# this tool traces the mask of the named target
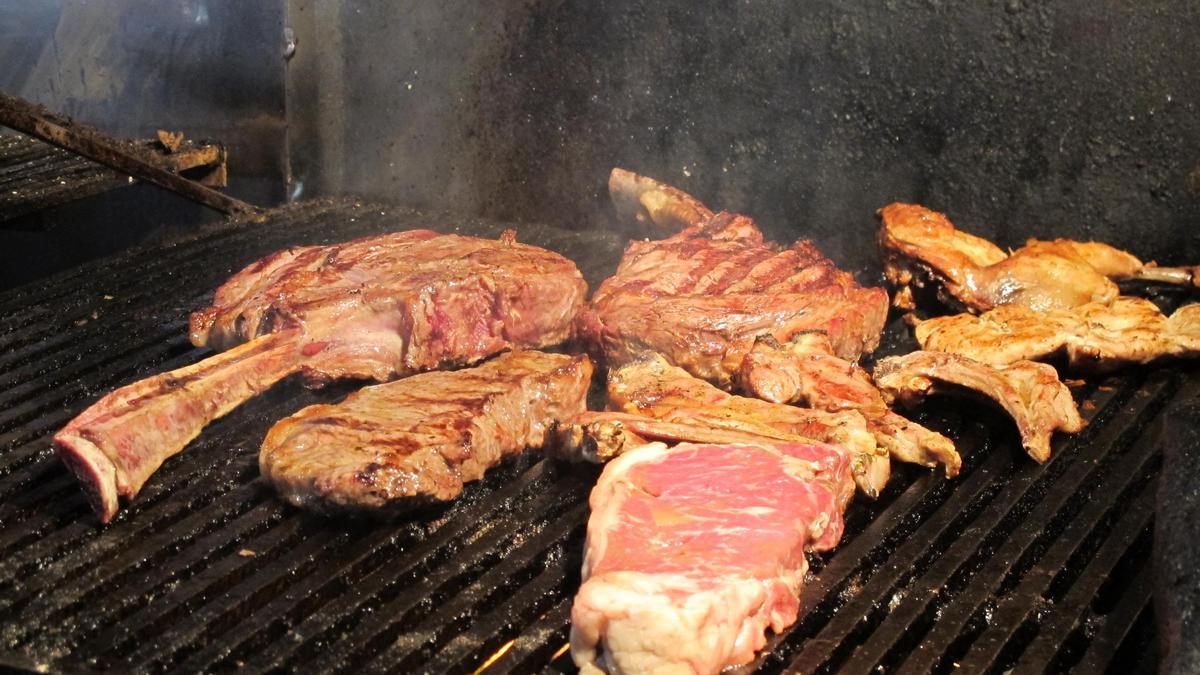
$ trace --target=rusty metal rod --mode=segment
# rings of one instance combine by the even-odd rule
[[[258,213],[258,207],[204,186],[134,154],[125,143],[93,128],[55,116],[39,106],[19,98],[0,93],[0,125],[4,125],[107,166],[138,179],[155,184],[197,202],[227,214]]]

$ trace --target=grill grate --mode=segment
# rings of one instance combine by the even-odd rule
[[[413,212],[345,202],[322,202],[275,210],[264,223],[226,226],[172,246],[144,248],[88,264],[0,297],[0,665],[61,670],[202,671],[471,672],[487,662],[489,672],[572,671],[565,652],[571,598],[578,585],[588,493],[598,470],[523,457],[489,474],[454,504],[388,523],[310,517],[280,503],[257,481],[256,450],[271,422],[311,402],[336,400],[353,389],[348,384],[313,393],[287,381],[209,428],[186,452],[168,461],[110,527],[98,529],[78,488],[49,452],[48,437],[92,400],[120,384],[201,358],[185,337],[186,314],[207,301],[214,287],[247,262],[282,247],[450,221]],[[1112,378],[1078,389],[1088,429],[1060,443],[1050,463],[1039,468],[1021,454],[1014,429],[998,413],[938,400],[924,406],[921,420],[959,440],[966,466],[954,482],[918,469],[900,468],[881,499],[851,505],[846,538],[836,551],[815,561],[797,626],[774,639],[750,672],[983,672],[1154,667],[1148,558],[1159,456],[1145,431],[1168,399],[1200,395],[1200,379],[1187,367]],[[592,284],[610,272],[621,251],[616,236],[531,226],[519,229],[521,240],[548,246],[579,260]],[[472,221],[459,230],[494,237],[502,225]],[[901,326],[892,326],[892,343],[903,344]]]

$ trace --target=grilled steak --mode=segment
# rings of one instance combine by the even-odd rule
[[[837,544],[843,530],[842,511],[853,490],[845,454],[825,445],[782,444],[776,445],[648,445],[632,450],[607,465],[591,495],[583,581],[572,608],[571,655],[584,673],[716,673],[726,667],[750,661],[765,644],[765,629],[779,631],[796,621],[799,596],[807,569],[805,550],[825,551]]]
[[[466,483],[481,478],[487,469],[529,446],[540,446],[551,423],[584,411],[593,366],[587,357],[520,351],[503,354],[479,366],[451,372],[429,372],[386,384],[366,387],[334,405],[313,405],[277,423],[269,432],[260,452],[260,469],[265,479],[275,486],[284,498],[298,506],[321,509],[401,507],[456,498]]]
[[[122,387],[94,404],[54,437],[58,453],[79,478],[103,523],[116,513],[119,496],[132,497],[164,460],[182,450],[207,424],[291,373],[301,373],[311,385],[342,377],[383,380],[434,368],[472,363],[511,347],[541,348],[564,340],[586,292],[586,285],[572,261],[536,247],[516,243],[510,231],[497,241],[418,230],[367,238],[336,245],[295,248],[269,256],[240,271],[218,290],[213,306],[192,315],[191,336],[195,345],[226,349],[244,340],[248,342],[194,365]]]
[[[1060,381],[1056,369],[1050,365],[1022,360],[1006,366],[994,366],[974,361],[962,356],[939,352],[919,351],[901,356],[882,359],[874,370],[875,382],[886,395],[914,406],[946,384],[950,391],[965,390],[986,396],[1004,408],[1017,424],[1025,450],[1038,462],[1048,461],[1051,453],[1050,441],[1054,431],[1077,433],[1084,425],[1069,389]]]
[[[661,230],[688,221],[691,225],[675,235],[660,241],[635,241],[629,245],[615,275],[601,283],[580,320],[580,332],[590,341],[593,351],[616,365],[655,352],[695,376],[727,389],[736,387],[753,396],[780,403],[801,402],[815,408],[834,411],[853,409],[863,414],[880,444],[898,460],[930,466],[942,463],[948,475],[956,474],[961,462],[950,440],[892,412],[866,375],[852,361],[876,347],[887,313],[888,297],[882,289],[862,287],[805,241],[784,250],[766,242],[750,218],[728,213],[713,214],[688,195],[647,178],[615,168],[609,181],[614,202],[626,219],[655,223]]]

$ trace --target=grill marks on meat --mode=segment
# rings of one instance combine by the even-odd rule
[[[246,340],[245,345],[190,366],[124,387],[101,399],[54,437],[57,453],[79,478],[102,522],[108,522],[116,512],[119,497],[134,497],[147,477],[166,459],[182,450],[207,424],[291,373],[301,373],[311,385],[345,377],[384,380],[435,368],[473,363],[511,347],[539,348],[565,340],[587,289],[573,262],[549,251],[515,242],[511,231],[497,241],[418,230],[371,237],[329,246],[304,247],[280,252],[249,265],[218,289],[213,306],[192,315],[191,336],[195,345],[226,349]]]
[[[1194,357],[1200,353],[1200,305],[1186,305],[1167,317],[1149,300],[1121,295],[1110,304],[1091,303],[1070,309],[1036,312],[1020,306],[1003,306],[977,316],[967,314],[935,318],[920,322],[914,332],[922,349],[956,354],[985,363],[1003,365],[1023,360],[1042,360],[1065,353],[1070,368],[1079,371],[1103,372],[1132,364],[1146,364],[1166,358]]]
[[[591,495],[583,584],[572,607],[571,650],[583,673],[718,672],[723,668],[749,662],[766,643],[765,630],[780,631],[794,622],[807,565],[805,550],[826,551],[839,541],[843,526],[841,513],[853,489],[845,454],[824,445],[676,445],[651,444],[628,452],[607,465]]]
[[[984,311],[1006,305],[1018,305],[1037,311],[1067,309],[1094,302],[1109,304],[1117,298],[1119,290],[1113,280],[1131,279],[1192,286],[1197,285],[1196,268],[1165,268],[1141,261],[1128,253],[1099,242],[1078,242],[1062,239],[1051,241],[1029,240],[1025,247],[1009,254],[984,239],[957,230],[945,215],[917,205],[894,203],[879,210],[882,222],[879,239],[885,260],[885,271],[890,281],[901,288],[901,303],[907,303],[909,285],[922,285],[928,276],[941,283],[942,290],[971,311]]]
[[[875,382],[886,395],[910,406],[920,403],[927,396],[943,389],[976,392],[998,403],[1016,421],[1025,449],[1037,462],[1044,463],[1051,455],[1051,437],[1057,430],[1076,434],[1084,425],[1069,389],[1060,381],[1056,370],[1050,365],[1028,361],[1019,361],[1008,365],[992,366],[957,355],[937,352],[917,351],[906,355],[879,360],[874,372]]]
[[[749,218],[721,212],[664,240],[630,242],[615,275],[600,285],[581,324],[581,332],[610,359],[620,363],[648,350],[661,353],[698,376],[728,387],[741,362],[759,337],[768,337],[784,343],[803,331],[824,331],[837,354],[850,360],[876,347],[887,312],[887,296],[882,289],[860,287],[848,273],[839,270],[807,241],[785,249],[764,242],[761,233]],[[616,193],[613,198],[619,205],[625,197]]]
[[[862,415],[854,409],[831,412],[770,403],[762,400],[732,395],[671,365],[662,356],[650,355],[638,361],[610,371],[608,385],[609,406],[616,412],[583,414],[559,430],[558,441],[565,453],[603,460],[612,457],[644,440],[700,442],[704,443],[785,442],[821,442],[830,444],[847,455],[854,479],[865,493],[874,498],[884,486],[890,474],[890,465],[886,451],[880,450]]]
[[[260,472],[287,500],[298,506],[325,510],[398,508],[455,499],[466,483],[480,479],[488,468],[529,446],[542,446],[548,428],[556,421],[583,412],[593,367],[587,357],[520,351],[503,354],[475,368],[446,372],[432,372],[362,389],[335,405],[313,405],[277,423],[269,432],[260,452]]]
[[[759,398],[782,403],[800,402],[827,411],[858,410],[867,419],[878,442],[900,460],[930,466],[943,463],[949,476],[957,474],[961,461],[949,439],[891,412],[867,375],[851,362],[877,346],[887,312],[887,294],[880,288],[861,288],[849,273],[839,270],[809,242],[799,242],[785,250],[767,242],[749,217],[697,208],[695,200],[671,188],[617,169],[610,180],[615,205],[626,218],[649,220],[663,227],[687,221],[688,228],[664,240],[631,242],[614,276],[602,283],[581,318],[580,331],[611,364],[623,364],[655,352],[690,373],[726,389],[736,387]]]

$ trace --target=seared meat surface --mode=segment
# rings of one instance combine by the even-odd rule
[[[941,289],[971,311],[984,311],[1006,305],[1017,305],[1037,311],[1067,309],[1094,302],[1109,304],[1117,298],[1119,290],[1114,281],[1132,279],[1187,285],[1197,285],[1196,268],[1165,268],[1143,262],[1130,254],[1099,242],[1078,242],[1062,239],[1051,241],[1028,240],[1026,246],[1010,254],[986,240],[958,230],[945,215],[917,205],[894,203],[879,210],[882,221],[879,237],[889,281],[901,288],[898,296],[904,304],[909,296],[908,285],[923,284],[928,276],[941,284]]]
[[[1133,364],[1146,364],[1165,358],[1194,357],[1200,353],[1200,304],[1186,305],[1167,317],[1151,301],[1121,295],[1109,304],[1091,303],[1070,309],[1037,312],[1021,306],[1002,306],[978,316],[967,314],[939,317],[920,322],[915,329],[916,338],[923,349],[958,354],[980,362],[1002,365],[1024,360],[1042,360],[1064,353],[1070,368],[1077,371],[1102,372]]]
[[[671,365],[662,356],[652,355],[609,372],[608,389],[609,405],[614,412],[585,414],[571,420],[577,427],[561,429],[559,442],[568,448],[579,448],[595,459],[607,459],[634,445],[641,439],[678,442],[683,441],[711,443],[750,442],[821,442],[830,444],[847,454],[854,478],[864,492],[873,497],[883,488],[890,474],[888,454],[879,448],[862,415],[853,409],[831,412],[778,404],[730,394]]]
[[[617,168],[609,179],[615,205],[627,219],[650,222],[663,229],[692,220],[684,230],[664,240],[631,242],[615,274],[601,284],[581,318],[581,332],[590,342],[594,351],[616,366],[650,354],[661,354],[669,363],[725,389],[736,388],[750,395],[779,403],[797,402],[828,411],[858,410],[866,419],[878,442],[900,460],[931,466],[943,463],[949,476],[957,473],[960,461],[949,439],[891,412],[866,375],[852,362],[877,346],[887,312],[887,294],[880,288],[864,288],[806,241],[785,249],[766,242],[750,218],[730,213],[714,214],[689,195]]]
[[[1050,440],[1055,431],[1077,433],[1084,425],[1070,391],[1059,379],[1057,371],[1050,365],[1028,361],[1018,361],[1011,364],[994,366],[949,353],[919,351],[901,356],[886,358],[879,361],[873,373],[875,383],[886,396],[911,406],[919,403],[929,395],[940,392],[970,391],[986,396],[1001,406],[1016,422],[1023,444],[1029,455],[1039,462],[1048,461],[1051,453]]]
[[[302,507],[320,509],[392,509],[456,498],[466,483],[481,478],[487,469],[529,446],[541,446],[552,423],[583,412],[593,367],[587,357],[527,351],[505,353],[477,367],[449,372],[428,372],[393,382],[364,388],[337,404],[311,406],[277,423],[268,434],[260,452],[260,472],[289,502]]]
[[[809,242],[799,242],[787,249],[768,243],[749,217],[721,212],[698,221],[667,239],[631,241],[615,274],[596,289],[590,308],[581,319],[581,331],[608,359],[619,364],[647,351],[660,353],[691,373],[727,388],[745,356],[763,337],[785,344],[802,332],[825,332],[838,356],[852,360],[876,347],[887,313],[887,294],[881,289],[860,287],[849,273],[839,270]],[[610,184],[617,191],[628,182],[640,185],[654,181],[616,169]],[[648,217],[649,210],[636,199],[642,210],[624,214],[629,218]],[[614,191],[614,200],[618,205],[631,203],[629,195]],[[655,214],[678,212],[655,202]],[[664,186],[665,193],[645,192],[641,194],[683,194]],[[690,207],[685,212],[703,214]]]
[[[807,566],[805,551],[825,551],[836,545],[843,530],[842,512],[853,489],[845,454],[826,445],[776,444],[641,446],[608,463],[592,493],[582,585],[572,606],[571,654],[582,673],[716,673],[727,667],[749,662],[766,643],[766,629],[779,631],[795,622]]]
[[[79,478],[102,522],[107,522],[117,511],[119,497],[132,497],[164,460],[182,450],[208,423],[290,374],[301,373],[312,385],[343,377],[384,380],[433,368],[469,364],[512,347],[538,348],[565,340],[587,289],[573,262],[549,251],[515,242],[511,231],[497,241],[418,230],[377,236],[334,245],[295,248],[266,257],[236,274],[218,290],[213,306],[192,315],[192,342],[220,349],[245,344],[194,365],[128,385],[101,399],[54,436],[55,449]]]

